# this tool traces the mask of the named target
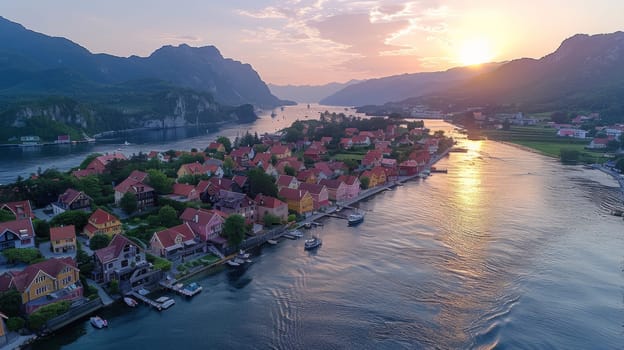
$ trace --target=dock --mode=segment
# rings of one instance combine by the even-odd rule
[[[160,281],[160,285],[166,289],[174,292],[183,296],[192,297],[196,295],[201,292],[203,288],[196,283],[192,283],[186,286],[181,283],[177,283],[174,281],[169,283],[161,282]]]
[[[148,305],[153,307],[159,311],[163,310],[162,309],[162,305],[161,304],[138,293],[134,291],[132,291],[129,295],[147,304]]]

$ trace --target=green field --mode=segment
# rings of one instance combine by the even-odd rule
[[[351,159],[355,160],[360,161],[363,159],[364,155],[362,154],[353,154],[343,153],[339,153],[334,156],[335,159],[339,161],[343,161],[347,159]]]

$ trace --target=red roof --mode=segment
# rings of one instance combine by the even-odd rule
[[[235,175],[232,179],[233,183],[234,182],[241,188],[244,186],[247,181],[247,177],[245,176],[239,175]]]
[[[319,184],[301,183],[299,187],[299,189],[310,192],[312,194],[319,195],[322,191],[326,186]]]
[[[296,200],[298,201],[302,199],[308,191],[306,191],[298,189],[293,189],[285,187],[280,190],[278,195],[288,200]]]
[[[7,230],[19,236],[23,235],[24,233],[27,237],[24,238],[30,238],[34,237],[34,229],[31,218],[27,218],[25,219],[21,219],[10,221],[0,223],[0,234],[4,233]]]
[[[68,266],[76,268],[75,261],[70,257],[56,259],[54,258],[37,263],[28,266],[21,271],[10,271],[2,275],[0,279],[0,291],[6,291],[13,287],[15,287],[20,292],[24,292],[32,282],[40,271],[42,271],[50,276],[54,278],[66,267]]]
[[[179,183],[175,183],[173,186],[173,194],[176,195],[187,197],[190,195],[193,190],[195,190],[195,186],[188,184]]]
[[[183,224],[161,231],[155,233],[159,241],[160,241],[164,248],[167,248],[176,245],[176,237],[181,236],[182,242],[194,240],[195,235],[193,231],[188,223],[183,223]]]
[[[215,150],[217,150],[219,148],[224,147],[223,144],[216,142],[211,142],[208,147],[208,149]]]
[[[0,209],[9,210],[16,216],[16,219],[31,218],[35,217],[32,210],[29,200],[24,201],[8,202],[0,205]]]
[[[96,257],[103,263],[106,263],[118,257],[122,251],[125,246],[130,245],[140,249],[135,243],[131,241],[127,238],[119,234],[115,235],[107,247],[96,250],[95,253]]]
[[[296,180],[293,176],[287,175],[280,175],[277,180],[276,184],[279,186],[284,186],[288,187],[294,179],[296,182]]]
[[[115,191],[122,193],[133,192],[131,193],[150,192],[155,190],[150,186],[145,184],[140,180],[134,177],[128,177],[118,185],[115,187]]]
[[[348,185],[354,185],[358,179],[356,176],[348,175],[343,175],[344,176],[340,176],[338,179],[344,182]]]
[[[59,195],[58,201],[59,203],[63,203],[69,205],[77,198],[80,196],[81,192],[71,188],[68,188],[63,194]]]
[[[213,215],[219,215],[226,218],[228,214],[220,215],[217,211],[213,210],[200,209],[192,208],[186,208],[179,218],[185,222],[193,222],[201,225],[205,225],[209,223]]]
[[[107,212],[102,209],[98,208],[90,217],[88,221],[94,225],[101,225],[105,223],[114,221],[118,221],[119,219],[113,215]]]
[[[97,174],[97,171],[94,169],[84,169],[80,170],[77,170],[72,172],[72,175],[77,178],[80,178],[89,176]]]
[[[272,146],[269,151],[271,155],[281,155],[286,154],[289,152],[289,148],[287,146],[279,144]]]
[[[262,194],[258,194],[255,199],[256,202],[258,206],[262,207],[271,208],[278,208],[278,207],[286,205],[285,203],[278,199],[273,197],[264,195]]]
[[[212,185],[216,187],[217,191],[219,189],[231,190],[233,181],[231,179],[223,178],[217,178],[213,177],[208,180]]]
[[[63,240],[72,239],[76,237],[75,226],[73,225],[67,225],[69,226],[54,227],[50,228],[50,241]]]

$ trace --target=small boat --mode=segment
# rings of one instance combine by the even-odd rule
[[[299,238],[303,237],[304,233],[298,230],[294,230],[289,232],[288,233],[288,234],[294,237]]]
[[[275,245],[279,243],[275,240],[269,239],[268,239],[267,242],[268,243],[272,245]]]
[[[245,252],[245,251],[241,249],[238,254],[237,257],[243,259],[248,259],[250,256],[250,254]]]
[[[150,291],[144,288],[142,288],[138,290],[138,294],[139,294],[143,296],[149,295]]]
[[[198,284],[199,283],[193,282],[181,288],[183,294],[189,296],[193,296],[198,293],[202,291],[203,287]]]
[[[361,213],[352,213],[354,214],[350,214],[347,218],[349,227],[350,226],[354,226],[364,221],[364,215]]]
[[[231,267],[239,267],[240,265],[239,263],[233,260],[229,260],[225,263],[227,264]]]
[[[138,304],[138,302],[132,298],[130,297],[124,297],[123,300],[128,306],[132,307],[136,307]]]
[[[164,296],[155,300],[156,302],[161,304],[162,309],[166,309],[170,307],[175,304],[175,300],[169,297]]]
[[[304,246],[305,250],[309,250],[314,249],[322,245],[322,240],[319,238],[314,236],[310,239],[305,240]]]
[[[311,229],[312,225],[311,222],[306,222],[304,225],[305,228],[307,229]]]
[[[101,329],[108,326],[108,324],[106,320],[98,316],[95,316],[90,318],[90,322],[92,326],[96,328]]]
[[[127,146],[131,144],[126,140],[125,142],[124,140],[124,145]]]

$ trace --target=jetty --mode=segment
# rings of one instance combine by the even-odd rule
[[[182,283],[176,283],[176,281],[168,282],[160,282],[160,285],[164,288],[171,291],[183,296],[192,297],[196,295],[201,292],[203,288],[198,284],[194,282],[187,285],[186,286]]]
[[[161,304],[134,291],[133,291],[129,293],[129,295],[147,304],[148,305],[153,307],[159,311],[163,310],[162,309],[162,304]]]

